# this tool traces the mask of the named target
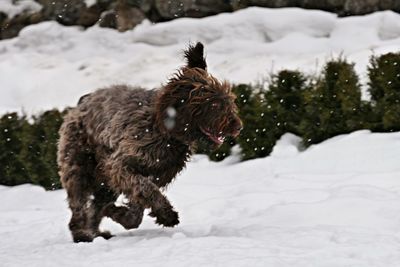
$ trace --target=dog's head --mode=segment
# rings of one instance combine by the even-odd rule
[[[221,82],[207,72],[207,65],[204,56],[202,43],[198,43],[194,46],[190,45],[184,53],[187,61],[187,65],[180,69],[169,81],[160,92],[157,98],[156,105],[157,112],[156,116],[157,122],[162,130],[174,137],[185,142],[205,141],[210,147],[215,148],[219,147],[227,136],[237,137],[242,127],[242,123],[237,114],[238,111],[235,102],[235,95],[232,93],[230,85],[226,82]]]

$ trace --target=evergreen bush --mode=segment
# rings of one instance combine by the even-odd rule
[[[33,117],[31,122],[24,116],[20,116],[16,113],[9,113],[0,118],[0,184],[9,185],[17,185],[25,183],[31,183],[40,185],[47,189],[55,189],[60,188],[59,178],[57,172],[56,155],[58,135],[58,130],[62,122],[62,113],[57,110],[51,110],[45,112],[39,116]]]
[[[277,141],[284,133],[291,132],[295,134],[299,134],[298,126],[304,113],[304,107],[303,103],[302,92],[308,88],[307,81],[304,75],[297,71],[282,70],[277,74],[271,75],[269,85],[267,90],[261,87],[253,87],[249,85],[243,85],[237,86],[236,93],[239,100],[239,115],[242,119],[244,124],[244,128],[237,141],[241,147],[242,153],[242,159],[245,160],[262,157],[269,155]]]
[[[31,182],[42,186],[48,189],[55,189],[61,187],[58,174],[58,169],[56,160],[58,135],[58,130],[61,125],[63,113],[55,109],[53,110],[47,111],[38,116],[33,116],[33,123],[27,129],[25,132],[26,139],[24,147],[21,153],[31,178]]]
[[[208,151],[200,145],[198,152],[208,154],[211,160],[220,161],[230,155],[232,146],[240,145],[242,160],[264,157],[270,154],[277,140],[287,131],[302,137],[305,145],[315,144],[337,135],[365,128],[377,131],[400,131],[400,53],[389,53],[384,55],[372,57],[368,68],[370,101],[361,101],[361,88],[358,77],[354,70],[354,65],[343,59],[338,59],[328,62],[319,77],[307,77],[299,71],[290,71],[284,70],[272,75],[267,90],[259,85],[239,84],[232,87],[237,97],[236,101],[244,127],[237,140],[229,139],[216,151]],[[56,155],[58,132],[64,113],[55,109],[30,118],[13,113],[9,113],[0,117],[0,185],[16,185],[24,183],[31,183],[40,185],[47,189],[61,188],[57,172]]]
[[[16,185],[26,183],[31,181],[29,174],[26,168],[25,162],[21,156],[21,152],[24,146],[25,136],[24,134],[29,124],[24,116],[20,117],[17,113],[7,113],[0,118],[0,184],[9,185]]]
[[[236,142],[240,145],[241,151],[241,156],[242,160],[246,160],[266,156],[271,152],[276,140],[276,127],[274,127],[274,120],[268,110],[264,100],[262,88],[257,88],[243,84],[236,87],[236,93],[238,98],[239,108],[239,116],[243,122],[243,129]]]
[[[284,70],[275,75],[272,75],[270,85],[264,95],[268,110],[274,121],[274,127],[277,127],[278,138],[283,134],[289,132],[300,136],[299,125],[304,114],[303,92],[309,88],[306,77],[298,71],[292,71]]]
[[[363,128],[365,124],[362,119],[361,87],[359,83],[359,79],[354,69],[354,65],[349,63],[344,59],[337,59],[327,63],[321,77],[317,79],[314,86],[309,90],[304,91],[304,105],[305,113],[301,122],[299,129],[305,145],[309,145],[319,143],[334,136],[358,130]]]
[[[372,129],[376,131],[400,131],[400,53],[389,53],[379,56],[375,56],[371,57],[369,66],[368,67],[368,75],[369,77],[368,90],[371,97],[371,103],[372,113],[375,114],[372,121]]]

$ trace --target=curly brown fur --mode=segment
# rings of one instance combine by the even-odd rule
[[[66,191],[72,215],[69,225],[74,242],[91,241],[97,236],[112,237],[108,232],[100,232],[98,228],[102,218],[106,216],[121,224],[127,229],[137,228],[142,220],[144,209],[151,208],[150,216],[156,217],[156,223],[168,227],[172,227],[179,223],[178,215],[167,198],[159,191],[169,184],[182,169],[200,140],[207,142],[211,147],[215,148],[222,144],[224,136],[237,136],[242,126],[230,87],[226,82],[222,83],[206,72],[206,64],[203,54],[203,45],[199,43],[195,46],[190,46],[185,53],[188,64],[184,67],[164,86],[157,90],[146,90],[139,88],[133,88],[123,85],[102,89],[82,97],[77,106],[69,111],[60,130],[60,137],[58,149],[58,162],[62,184]],[[129,201],[126,207],[116,207],[114,203],[119,194],[124,194]]]

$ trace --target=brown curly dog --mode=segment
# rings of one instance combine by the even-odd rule
[[[187,63],[170,79],[166,85],[156,90],[147,90],[121,85],[98,90],[81,98],[77,106],[69,111],[60,130],[60,137],[58,149],[58,162],[62,184],[66,191],[72,215],[69,225],[74,242],[91,241],[98,236],[111,238],[110,232],[99,232],[99,223],[105,215],[128,229],[138,228],[142,220],[145,208],[151,209],[150,216],[156,217],[156,223],[168,227],[173,227],[179,223],[178,215],[167,198],[160,192],[160,188],[167,186],[182,169],[199,141],[208,143],[211,148],[216,148],[222,144],[226,136],[236,137],[243,126],[237,114],[237,108],[234,102],[235,98],[228,83],[219,81],[208,73],[201,42],[194,46],[190,45],[185,52]],[[130,202],[125,206],[117,206],[113,203],[120,194],[124,194]]]

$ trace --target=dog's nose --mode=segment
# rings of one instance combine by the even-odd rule
[[[238,123],[237,126],[237,130],[240,132],[243,128],[243,124],[241,120],[239,118],[237,122]]]
[[[234,131],[234,133],[232,135],[234,138],[238,136],[243,128],[243,125],[241,121],[239,120],[237,120],[235,124]]]

